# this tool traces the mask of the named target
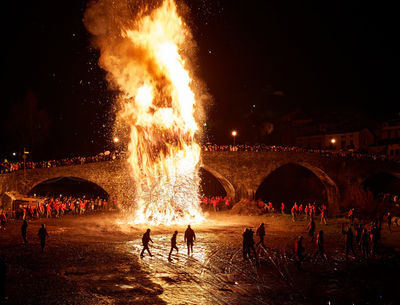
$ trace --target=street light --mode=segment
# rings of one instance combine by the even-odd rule
[[[118,137],[114,137],[113,141],[115,142],[113,143],[118,143],[119,142],[119,138]]]
[[[332,138],[331,141],[332,144],[335,144],[336,140],[335,138]]]
[[[23,154],[22,158],[23,156],[24,166],[24,179],[26,179],[26,169],[25,171],[26,165],[26,161],[27,155],[30,153],[24,149],[26,148],[24,148],[23,150]]]
[[[235,148],[235,139],[237,135],[237,131],[233,130],[232,133],[233,138],[234,142],[233,140],[233,145]]]

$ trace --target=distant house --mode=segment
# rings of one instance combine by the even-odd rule
[[[375,136],[369,129],[365,128],[364,129],[358,130],[339,132],[334,132],[319,134],[304,135],[296,138],[296,145],[300,147],[312,149],[319,149],[342,150],[367,151],[369,146],[375,144]]]
[[[390,160],[400,160],[400,120],[396,119],[398,120],[393,120],[382,123],[381,127],[377,133],[378,137],[377,139],[377,143],[369,148],[369,152],[377,154],[381,154],[386,156]]]

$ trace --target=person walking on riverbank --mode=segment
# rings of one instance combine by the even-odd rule
[[[392,233],[391,227],[392,221],[392,216],[390,212],[388,212],[387,217],[387,221],[389,232]]]
[[[254,232],[252,229],[246,228],[242,236],[243,236],[243,259],[246,260],[249,258],[252,259],[251,251],[254,255],[257,260],[257,255],[254,246],[254,240],[253,238]]]
[[[354,237],[351,227],[350,227],[346,230],[344,230],[344,224],[342,224],[342,234],[346,235],[345,236],[345,251],[346,261],[348,258],[349,251],[352,251],[353,255],[356,256],[353,246],[353,235]]]
[[[194,240],[196,240],[195,232],[193,230],[189,224],[185,232],[184,236],[184,240],[187,244],[188,254],[189,256],[191,252],[193,255],[193,246]]]
[[[21,234],[23,238],[24,242],[24,244],[27,244],[27,230],[28,224],[25,218],[21,227]]]
[[[8,266],[5,260],[5,255],[2,253],[0,256],[0,301],[3,301],[7,299],[6,294],[6,286],[7,278]]]
[[[179,231],[175,231],[171,239],[171,248],[170,250],[168,259],[171,260],[171,256],[173,249],[176,249],[177,252],[179,252],[179,249],[177,248],[177,244],[176,240],[178,232]]]
[[[299,236],[295,243],[295,247],[294,247],[296,258],[295,264],[298,270],[302,270],[301,265],[304,260],[304,248],[302,243],[303,241],[303,237],[301,236]]]
[[[261,244],[264,248],[265,247],[264,242],[265,232],[265,228],[264,223],[261,223],[257,229],[256,232],[256,234],[259,238],[259,243],[258,241],[257,246]]]
[[[46,239],[48,236],[48,234],[44,224],[43,223],[40,229],[39,230],[38,235],[40,242],[41,246],[41,250],[43,254],[44,250]]]
[[[318,234],[316,239],[316,243],[318,248],[317,250],[314,254],[314,258],[316,258],[319,253],[320,257],[324,260],[327,260],[326,253],[325,255],[324,248],[324,243],[323,230],[320,230]]]
[[[153,244],[152,238],[151,240],[150,234],[151,230],[150,229],[146,229],[148,230],[143,234],[142,239],[143,248],[140,255],[142,257],[144,256],[144,252],[146,249],[150,256],[153,256],[150,251],[149,248],[149,242],[151,241]]]

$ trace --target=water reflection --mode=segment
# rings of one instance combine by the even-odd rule
[[[155,243],[150,243],[150,250],[154,257],[150,257],[147,253],[140,261],[141,267],[152,275],[152,280],[163,287],[164,292],[160,297],[168,303],[179,304],[223,304],[230,303],[239,296],[234,293],[241,292],[247,296],[248,291],[244,288],[239,288],[239,280],[237,275],[241,273],[234,266],[234,262],[241,257],[238,255],[238,250],[233,248],[226,248],[226,243],[222,248],[214,234],[210,233],[196,233],[197,239],[194,244],[194,253],[188,257],[186,244],[183,241],[183,234],[179,234],[177,245],[179,249],[178,253],[174,252],[172,256],[172,260],[168,261],[168,256],[170,249],[170,240],[171,236],[165,235],[152,235],[152,239]],[[126,244],[127,251],[134,255],[139,255],[142,248],[141,239],[135,239]],[[227,260],[225,256],[226,252],[231,253]]]

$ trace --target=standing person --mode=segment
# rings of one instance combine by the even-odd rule
[[[254,241],[253,237],[254,231],[251,229],[246,228],[243,234],[243,257],[245,261],[248,258],[252,259],[251,252],[252,251],[256,259],[257,259],[256,251],[255,250],[254,245]]]
[[[348,217],[351,224],[353,223],[354,219],[354,208],[351,208],[348,212]]]
[[[142,239],[143,248],[140,255],[142,257],[144,256],[144,252],[146,249],[151,257],[153,256],[150,251],[149,248],[149,242],[151,241],[153,244],[152,238],[151,240],[150,234],[151,230],[150,229],[146,229],[148,230],[143,234]]]
[[[4,231],[6,228],[6,223],[7,219],[6,215],[4,211],[3,210],[1,214],[0,215],[1,227]]]
[[[370,232],[371,250],[371,256],[373,256],[376,254],[378,246],[379,236],[379,231],[378,227],[376,223],[372,223],[374,224],[371,224]]]
[[[296,218],[296,212],[295,207],[294,205],[291,209],[292,221],[295,222]]]
[[[298,208],[298,212],[300,216],[301,215],[303,211],[303,206],[301,203]]]
[[[392,217],[390,212],[388,212],[387,217],[387,221],[389,232],[392,233],[391,227],[392,221]]]
[[[313,212],[312,214],[313,209],[311,203],[309,203],[308,206],[309,216],[310,218],[313,217]]]
[[[312,215],[310,216],[314,217],[316,214],[316,208],[315,201],[312,206]]]
[[[342,224],[342,234],[346,235],[345,236],[345,249],[346,261],[348,258],[348,256],[350,249],[355,257],[356,255],[353,246],[353,232],[350,226],[348,229],[349,230],[344,230],[344,224]]]
[[[285,205],[282,201],[281,206],[281,213],[284,214],[285,206]]]
[[[308,233],[311,238],[311,241],[314,241],[315,225],[315,223],[313,217],[311,217],[308,225]]]
[[[242,244],[243,255],[243,259],[246,260],[248,255],[249,257],[250,255],[248,245],[249,244],[248,240],[248,236],[249,232],[248,233],[248,228],[246,228],[243,233],[242,235],[243,239]]]
[[[368,257],[369,247],[369,238],[368,233],[366,228],[363,228],[360,240],[360,246],[362,255],[364,259]]]
[[[363,230],[363,228],[362,224],[358,224],[358,226],[356,223],[355,227],[356,233],[356,247],[357,245],[358,249],[361,249],[361,243],[360,243]]]
[[[302,244],[303,240],[303,236],[299,236],[295,243],[295,244],[294,248],[297,259],[295,262],[295,264],[298,270],[302,270],[301,265],[304,259],[304,248]]]
[[[325,205],[321,205],[323,206],[320,209],[319,207],[320,211],[321,219],[320,224],[325,223],[323,224],[327,225],[327,210]]]
[[[171,248],[168,259],[171,260],[171,256],[173,249],[177,249],[176,250],[178,253],[179,251],[177,247],[176,240],[178,232],[179,231],[175,231],[171,239]]]
[[[24,244],[27,244],[27,230],[28,224],[26,220],[25,218],[21,227],[21,232],[24,242]]]
[[[26,208],[24,205],[22,208],[23,215],[23,219],[26,219]]]
[[[306,204],[304,210],[306,217],[306,222],[308,220],[309,216],[309,209],[307,205]]]
[[[0,259],[0,300],[2,301],[6,299],[6,284],[8,268],[7,264],[5,261],[5,255],[3,254],[1,254]]]
[[[40,240],[41,248],[43,254],[44,251],[45,244],[46,240],[46,237],[48,237],[48,234],[44,224],[42,224],[42,225],[38,232],[38,236]]]
[[[318,248],[314,255],[314,259],[319,253],[321,257],[321,258],[325,260],[327,259],[324,250],[324,245],[323,230],[320,230],[317,236],[316,243]]]
[[[46,218],[50,218],[51,216],[51,207],[49,203],[46,205]]]
[[[192,255],[193,253],[193,244],[194,240],[196,240],[195,232],[193,230],[190,226],[189,224],[188,227],[185,232],[184,237],[184,241],[187,242],[188,254],[189,256],[191,251]]]
[[[264,248],[265,247],[264,242],[265,232],[265,228],[264,223],[261,223],[257,229],[256,232],[256,234],[259,238],[259,243],[258,241],[257,246],[261,244]]]

